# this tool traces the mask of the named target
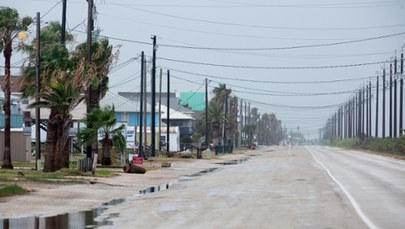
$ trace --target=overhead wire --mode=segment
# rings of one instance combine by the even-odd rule
[[[303,45],[290,46],[280,47],[269,47],[247,48],[242,48],[220,47],[205,47],[193,46],[177,45],[159,44],[159,46],[163,47],[178,48],[191,49],[212,50],[216,50],[239,51],[259,51],[282,50],[299,49],[306,48],[325,47],[334,46],[348,44],[363,42],[393,37],[400,36],[405,34],[405,32],[400,32],[398,33],[390,34],[373,37],[345,41],[328,43],[315,44]]]
[[[239,27],[251,28],[260,29],[293,30],[316,31],[335,31],[339,30],[340,31],[355,30],[378,29],[383,28],[380,26],[356,27],[350,28],[333,28],[327,27],[329,28],[299,27],[291,27],[271,26],[251,24],[233,23],[229,22],[211,21],[210,20],[193,18],[180,16],[164,13],[148,10],[138,8],[126,5],[125,7],[141,12],[172,18],[179,19],[187,21],[200,22],[209,24],[214,25],[221,25]],[[396,25],[384,26],[383,27],[401,27],[405,26],[405,24]]]
[[[242,78],[238,77],[225,77],[208,74],[198,73],[187,71],[177,69],[169,67],[162,67],[168,69],[171,71],[182,73],[199,76],[217,79],[246,82],[258,83],[271,84],[325,84],[341,82],[346,82],[357,81],[371,78],[369,77],[350,78],[344,79],[335,79],[327,80],[305,81],[284,81],[262,80],[258,80],[250,79],[246,76]]]
[[[201,62],[175,59],[163,57],[159,57],[156,59],[172,62],[188,64],[199,65],[226,68],[252,69],[261,69],[284,70],[296,70],[301,69],[299,70],[310,69],[324,69],[343,68],[347,68],[365,66],[370,65],[383,64],[389,62],[387,61],[366,62],[364,63],[347,64],[339,65],[334,65],[312,66],[257,66],[237,65],[219,64],[215,63]]]

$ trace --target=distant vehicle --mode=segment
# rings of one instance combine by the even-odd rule
[[[256,150],[257,146],[256,144],[249,144],[248,147],[248,149],[252,150]]]

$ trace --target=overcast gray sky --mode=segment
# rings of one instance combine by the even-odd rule
[[[319,130],[338,107],[328,105],[337,105],[345,102],[353,95],[352,91],[357,89],[370,80],[375,84],[376,72],[380,72],[384,64],[374,62],[386,61],[400,53],[405,41],[405,0],[284,0],[274,1],[254,0],[250,1],[234,0],[196,0],[192,1],[180,0],[167,1],[161,0],[124,0],[120,1],[106,0],[95,0],[97,15],[96,26],[101,29],[100,35],[109,37],[112,44],[120,46],[120,57],[117,67],[110,77],[111,91],[139,91],[139,79],[140,65],[139,60],[131,60],[138,57],[142,50],[150,58],[152,51],[151,45],[139,42],[152,43],[151,36],[156,34],[159,47],[157,51],[157,65],[165,70],[171,69],[171,88],[178,91],[204,91],[203,80],[208,77],[211,89],[221,83],[225,83],[233,90],[233,94],[250,102],[252,107],[258,107],[260,113],[275,113],[289,129],[299,129],[308,137],[317,137]],[[62,3],[57,0],[2,0],[1,5],[17,9],[21,16],[35,17],[36,12],[41,12],[43,26],[50,21],[61,21]],[[78,42],[84,42],[87,22],[87,0],[68,0],[67,15],[67,28],[71,33],[75,34]],[[11,63],[15,63],[24,58],[22,54],[14,53]],[[321,106],[307,110],[307,106]],[[36,35],[33,26],[30,35]],[[162,88],[166,88],[166,79]],[[324,81],[345,80],[336,82]],[[2,64],[4,59],[0,58]]]

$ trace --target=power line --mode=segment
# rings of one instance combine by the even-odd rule
[[[249,48],[237,48],[215,47],[202,47],[194,46],[176,45],[160,44],[159,46],[163,47],[178,48],[190,49],[203,50],[210,50],[233,51],[262,51],[279,50],[283,50],[298,49],[305,48],[324,47],[341,45],[346,44],[356,43],[369,41],[388,38],[403,35],[405,34],[405,32],[401,32],[399,33],[391,34],[374,37],[365,38],[346,41],[319,44],[305,45],[292,46],[280,47],[271,47]]]
[[[335,79],[329,80],[307,81],[280,81],[262,80],[258,80],[250,79],[246,76],[242,78],[228,77],[224,77],[207,74],[198,73],[181,70],[172,68],[162,67],[170,70],[174,72],[184,73],[187,74],[205,77],[212,78],[228,80],[236,81],[249,82],[257,83],[274,84],[324,84],[342,82],[353,81],[357,81],[366,79],[370,79],[370,77],[351,78],[347,79]]]
[[[232,87],[245,89],[250,90],[252,91],[250,91],[234,90],[236,89],[232,88],[232,91],[235,92],[247,94],[265,95],[274,96],[321,96],[330,95],[345,94],[349,94],[354,92],[358,89],[354,90],[342,91],[334,92],[330,92],[310,93],[292,92],[280,91],[260,90],[257,88],[253,88],[245,87],[227,83],[227,85],[231,86]],[[175,78],[194,83],[193,81],[190,81],[181,77],[176,76],[172,74],[171,76]],[[224,82],[220,82],[212,80],[210,81],[220,84]]]
[[[200,4],[196,5],[174,4],[151,4],[129,3],[109,3],[104,1],[102,4],[108,5],[125,6],[149,7],[156,8],[156,7],[163,8],[264,8],[262,7],[269,8],[346,8],[351,7],[349,8],[356,7],[377,7],[397,5],[403,3],[403,1],[370,2],[352,3],[346,3],[324,4],[248,4],[236,3],[236,6],[234,2],[228,1],[218,1],[220,2],[229,3],[220,5],[219,4],[211,5],[207,4],[203,5]]]
[[[341,105],[339,104],[328,105],[320,106],[293,106],[289,105],[273,104],[257,101],[252,100],[244,98],[243,99],[242,97],[243,101],[250,102],[257,104],[265,105],[271,107],[281,108],[290,109],[297,109],[308,110],[312,110],[317,109],[315,110],[322,109],[334,109],[339,106]]]
[[[172,58],[159,57],[158,59],[167,61],[172,62],[183,63],[187,64],[200,65],[216,67],[229,68],[250,69],[265,69],[282,70],[313,69],[323,69],[342,68],[346,68],[364,66],[388,63],[388,61],[367,62],[365,63],[348,64],[342,65],[335,65],[313,66],[252,66],[236,65],[216,64],[216,63],[198,62],[185,60],[171,59]]]
[[[331,31],[342,30],[340,31],[349,30],[359,30],[374,29],[378,29],[385,28],[385,26],[371,26],[367,27],[339,28],[324,28],[302,27],[289,27],[271,26],[259,25],[249,24],[235,23],[215,21],[212,21],[204,19],[199,19],[180,16],[163,13],[156,12],[154,11],[137,8],[129,6],[125,6],[134,10],[151,14],[156,15],[179,19],[188,21],[199,22],[216,25],[222,25],[238,27],[243,27],[259,29],[266,29],[289,30],[302,30],[309,31],[307,30],[316,31]],[[386,27],[389,28],[392,26],[396,27],[401,26],[401,27],[405,26],[404,24],[399,24],[401,25],[391,25]]]

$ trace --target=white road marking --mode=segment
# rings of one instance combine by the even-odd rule
[[[351,203],[357,213],[366,225],[371,229],[378,229],[378,228],[365,214],[352,196],[347,190],[332,174],[329,170],[324,164],[320,162],[310,149],[307,147],[305,147],[311,154],[315,161],[323,168],[336,184],[337,184],[347,197]]]

